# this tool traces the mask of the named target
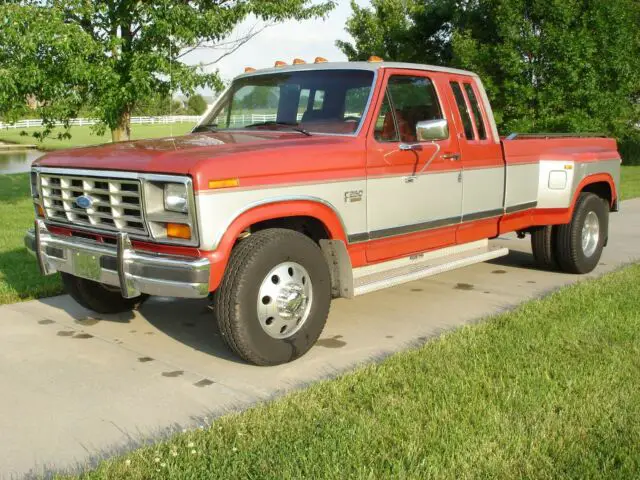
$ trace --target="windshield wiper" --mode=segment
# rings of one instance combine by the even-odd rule
[[[192,132],[194,133],[209,132],[217,132],[217,128],[218,124],[217,123],[213,123],[211,124],[206,124],[200,125],[194,128]]]
[[[312,134],[305,129],[297,126],[297,124],[285,122],[269,121],[261,122],[247,125],[243,128],[249,128],[265,126],[280,126],[287,127],[291,130],[301,133],[307,136],[312,136]]]

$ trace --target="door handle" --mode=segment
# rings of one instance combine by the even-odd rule
[[[417,151],[422,150],[422,145],[418,143],[416,144],[411,144],[401,143],[399,146],[399,150],[404,151]]]
[[[445,160],[455,161],[459,161],[461,157],[460,153],[450,153],[448,154],[444,154],[440,157]]]

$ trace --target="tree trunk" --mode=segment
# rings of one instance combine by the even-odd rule
[[[126,141],[130,140],[130,132],[131,134],[130,125],[131,115],[130,111],[126,111],[121,115],[120,119],[116,128],[111,130],[112,138],[112,142]]]

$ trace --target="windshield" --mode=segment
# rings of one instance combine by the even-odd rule
[[[251,76],[235,80],[231,88],[223,100],[199,126],[196,130],[265,129],[292,129],[307,133],[351,134],[357,132],[367,104],[373,81],[373,72],[364,70],[308,70]]]

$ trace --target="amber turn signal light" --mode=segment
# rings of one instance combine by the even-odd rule
[[[318,64],[319,63],[326,63],[329,61],[325,58],[321,57],[316,57],[314,63]]]
[[[368,60],[368,62],[383,62],[383,59],[381,57],[375,56],[370,56]]]
[[[209,180],[208,184],[208,188],[211,189],[230,188],[239,186],[240,183],[238,178],[230,178],[228,179]]]
[[[43,207],[39,204],[35,204],[36,214],[39,217],[45,217],[45,213]]]
[[[167,237],[174,238],[187,239],[187,240],[191,239],[191,230],[189,226],[184,224],[168,223],[166,229],[167,227]]]

